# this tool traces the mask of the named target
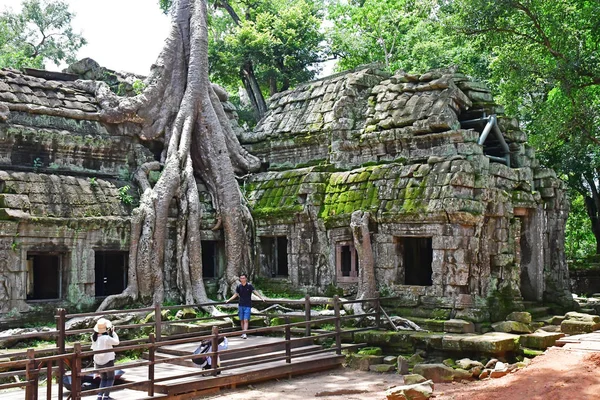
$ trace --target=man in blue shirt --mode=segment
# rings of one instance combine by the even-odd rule
[[[247,280],[247,275],[242,273],[239,277],[240,281],[233,296],[225,301],[227,303],[239,296],[238,314],[241,322],[241,326],[243,333],[241,336],[242,340],[247,338],[245,331],[248,329],[251,312],[252,301],[251,298],[254,293],[261,301],[266,301],[262,297]]]

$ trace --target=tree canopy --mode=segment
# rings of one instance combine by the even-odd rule
[[[0,14],[0,67],[26,67],[43,68],[48,61],[58,64],[65,62],[69,63],[74,62],[77,51],[87,42],[80,34],[74,32],[71,25],[74,14],[69,11],[67,3],[62,1],[40,0],[23,0],[21,13],[16,13],[6,10]]]

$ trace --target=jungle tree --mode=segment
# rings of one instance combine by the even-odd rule
[[[160,303],[164,300],[163,272],[170,205],[175,201],[178,209],[176,248],[178,283],[184,301],[189,304],[208,301],[202,280],[199,220],[201,213],[196,179],[201,179],[211,193],[218,220],[224,232],[227,264],[224,280],[224,291],[235,282],[241,266],[250,262],[247,228],[251,217],[235,175],[258,169],[260,161],[243,149],[232,131],[221,104],[227,93],[210,83],[208,75],[208,40],[206,0],[177,0],[172,5],[172,28],[163,48],[147,79],[144,91],[136,97],[121,98],[112,93],[104,83],[87,81],[79,83],[89,90],[94,90],[102,108],[101,117],[104,122],[111,123],[135,122],[142,126],[140,136],[145,139],[164,138],[163,163],[151,162],[142,166],[134,175],[144,193],[132,217],[128,285],[122,294],[107,297],[98,309],[102,310],[136,300]],[[150,170],[162,170],[158,181],[152,188],[147,177]]]
[[[22,9],[19,14],[5,9],[0,15],[0,67],[10,67],[17,68],[24,67],[43,68],[47,60],[58,64],[64,61],[69,62],[74,62],[76,53],[86,42],[82,36],[73,31],[71,24],[74,14],[68,10],[68,4],[62,1],[26,0],[22,2]]]

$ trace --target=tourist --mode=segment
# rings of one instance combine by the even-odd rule
[[[101,317],[97,322],[93,329],[92,340],[92,345],[91,347],[93,351],[112,349],[114,346],[119,344],[119,339],[110,321]],[[109,371],[101,372],[100,392],[98,394],[97,400],[110,400],[113,398],[109,396],[110,388],[114,384],[115,375],[115,371]],[[93,355],[95,369],[114,367],[115,352],[106,352]]]
[[[233,296],[225,301],[227,303],[239,296],[238,312],[241,323],[242,332],[241,338],[246,340],[247,336],[245,332],[248,328],[251,312],[252,303],[251,302],[251,297],[254,293],[261,301],[266,301],[262,297],[247,280],[247,275],[242,273],[239,277],[240,281]]]

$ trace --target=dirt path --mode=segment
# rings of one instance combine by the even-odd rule
[[[435,384],[434,400],[487,400],[491,399],[516,400],[541,400],[564,399],[591,400],[600,399],[600,352],[591,353],[551,347],[544,355],[535,358],[529,366],[504,377],[497,379],[463,383]],[[202,397],[202,399],[257,400],[273,400],[277,399],[294,400],[318,399],[325,400],[384,400],[386,388],[403,384],[402,376],[394,374],[379,374],[342,368],[321,373],[306,375],[291,379],[246,386],[231,390],[224,390],[217,395]]]

